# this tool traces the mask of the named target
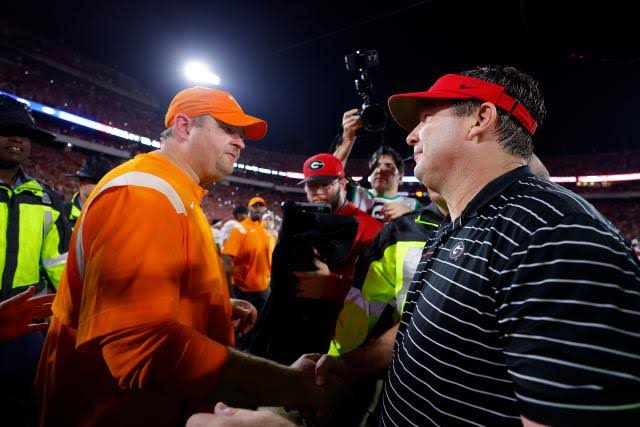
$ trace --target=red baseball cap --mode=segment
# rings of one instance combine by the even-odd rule
[[[530,135],[534,134],[537,128],[537,123],[523,104],[519,101],[506,93],[503,86],[472,77],[451,74],[447,74],[436,81],[427,91],[392,95],[387,102],[392,116],[397,123],[407,131],[411,131],[419,124],[419,100],[423,99],[442,100],[452,100],[475,99],[490,102],[508,113],[525,128]]]
[[[321,153],[308,158],[305,162],[303,168],[304,179],[298,183],[303,184],[309,182],[326,180],[345,177],[344,169],[341,161],[334,155],[326,153]]]
[[[246,114],[232,95],[225,91],[198,86],[186,89],[180,92],[174,97],[169,106],[165,118],[165,124],[168,129],[173,125],[176,114],[181,113],[185,114],[191,118],[207,114],[229,125],[235,126],[243,128],[247,139],[256,140],[262,139],[265,135],[267,131],[267,123],[263,120]]]

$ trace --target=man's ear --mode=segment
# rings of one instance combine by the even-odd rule
[[[186,141],[188,138],[191,128],[191,119],[186,115],[181,113],[177,113],[174,119],[173,130],[173,134],[179,142]]]
[[[483,102],[473,116],[475,120],[475,122],[468,132],[469,140],[495,130],[498,118],[498,114],[497,107],[492,102]]]
[[[340,184],[341,190],[345,190],[347,185],[347,179],[345,178],[340,178]]]

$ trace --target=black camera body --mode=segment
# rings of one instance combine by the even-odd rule
[[[362,120],[364,130],[371,133],[382,132],[386,128],[387,120],[387,114],[384,107],[372,102],[373,90],[373,85],[368,75],[367,70],[379,65],[379,56],[377,50],[369,50],[361,51],[359,50],[354,53],[345,55],[345,66],[348,71],[358,73],[358,76],[355,81],[356,91],[363,101],[362,108],[358,111]]]

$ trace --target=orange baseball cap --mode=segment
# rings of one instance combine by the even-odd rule
[[[266,206],[266,204],[265,200],[261,197],[254,197],[250,199],[247,206],[250,207],[257,203],[261,203]]]
[[[229,125],[241,127],[245,130],[245,138],[253,140],[258,140],[263,138],[267,131],[267,123],[263,120],[246,114],[231,94],[225,91],[198,86],[183,90],[174,97],[169,106],[165,118],[165,124],[168,129],[173,125],[176,114],[181,113],[185,114],[191,118],[207,114]]]

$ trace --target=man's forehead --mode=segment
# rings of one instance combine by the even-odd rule
[[[395,163],[393,157],[389,154],[383,154],[379,157],[378,162],[379,163]]]
[[[417,108],[418,113],[421,115],[425,113],[434,113],[441,110],[445,109],[453,105],[453,102],[449,100],[434,100],[424,99],[419,101]]]
[[[309,186],[320,185],[327,185],[332,183],[337,179],[334,177],[328,177],[324,178],[320,178],[316,179],[313,181],[308,182],[305,184]]]
[[[395,167],[397,167],[397,166],[394,159],[391,155],[387,154],[383,154],[379,156],[379,157],[376,164],[377,166],[384,165],[391,165]]]

